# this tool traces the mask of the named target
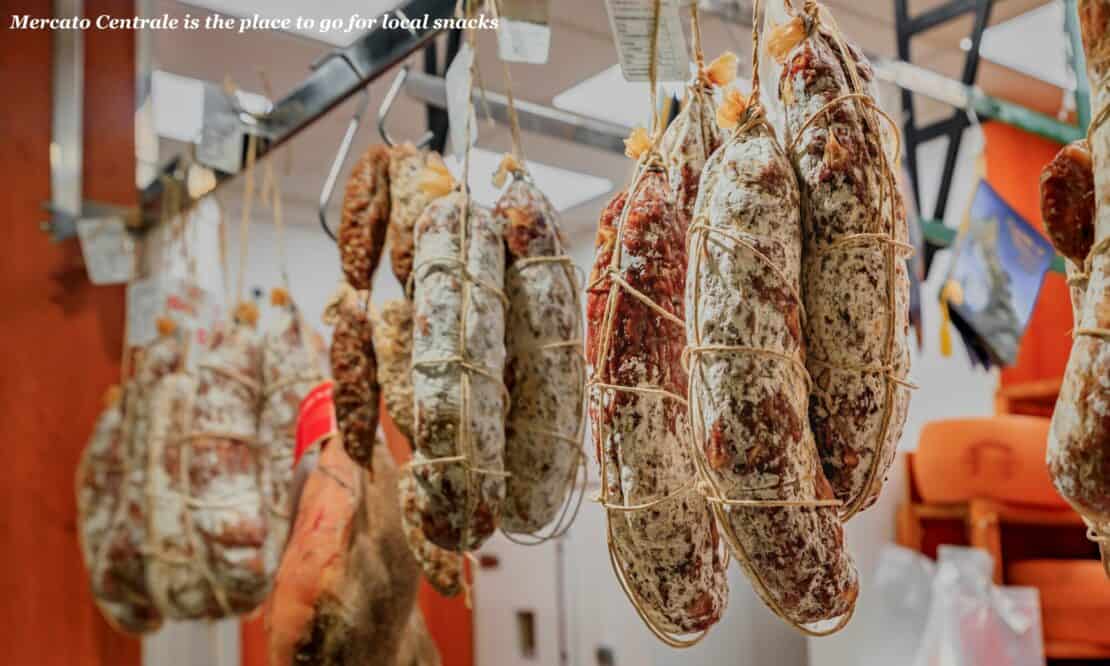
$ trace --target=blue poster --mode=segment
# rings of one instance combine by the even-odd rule
[[[975,194],[965,226],[957,242],[949,279],[959,283],[961,298],[950,304],[953,321],[975,356],[984,353],[990,358],[979,360],[1006,366],[1016,362],[1020,342],[1030,319],[1046,273],[1054,256],[1054,250],[1046,238],[1007,204],[987,182],[981,181]]]

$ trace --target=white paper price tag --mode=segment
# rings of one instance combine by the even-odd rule
[[[548,62],[550,49],[551,31],[550,27],[525,21],[519,21],[501,18],[498,34],[499,56],[504,61],[534,64],[544,64]]]
[[[190,344],[199,349],[209,344],[214,327],[220,323],[222,312],[219,298],[189,280],[165,275],[161,275],[130,281],[127,290],[127,327],[128,345],[141,346],[151,343],[157,336],[157,318],[168,316],[176,322],[180,330],[186,331],[190,339]]]
[[[500,20],[498,34],[499,56],[503,61],[542,64],[548,62],[550,49],[551,31],[549,24],[549,0],[500,0]]]
[[[627,81],[646,81],[650,79],[650,71],[654,18],[654,3],[650,0],[606,0],[611,29],[618,49],[622,73]],[[659,81],[685,81],[689,76],[689,58],[678,9],[682,3],[678,0],[662,0],[660,9],[657,54],[657,77]]]
[[[76,224],[77,231],[87,272],[91,283],[96,285],[117,284],[126,282],[134,276],[136,264],[135,242],[126,228],[121,218],[80,219]]]
[[[445,78],[445,85],[449,120],[451,149],[454,154],[461,155],[467,149],[467,123],[470,128],[469,145],[476,143],[478,138],[478,125],[472,102],[471,92],[472,67],[474,59],[474,53],[469,44],[463,44],[447,71]]]

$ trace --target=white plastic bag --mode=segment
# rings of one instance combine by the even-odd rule
[[[991,579],[993,562],[989,554],[983,550],[942,545],[938,552],[938,564],[933,586],[933,604],[914,666],[1041,666],[1045,664],[1038,591],[1034,588],[1002,587],[994,586]]]
[[[876,616],[878,620],[868,628],[866,655],[861,655],[860,666],[885,666],[899,664],[912,664],[922,640],[922,630],[926,625],[930,612],[933,584],[936,566],[931,559],[915,551],[897,546],[887,544],[880,553],[874,576],[875,598],[882,608]]]

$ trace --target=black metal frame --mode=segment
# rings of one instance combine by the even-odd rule
[[[970,36],[971,47],[966,57],[960,79],[963,84],[971,86],[975,83],[980,61],[979,52],[984,31],[989,23],[995,0],[955,0],[913,17],[909,15],[908,0],[894,0],[896,23],[898,58],[911,63],[911,44],[913,37],[970,13],[974,13],[974,25]],[[938,220],[944,219],[963,130],[970,126],[970,120],[965,110],[959,109],[950,117],[923,127],[916,126],[913,92],[902,89],[902,103],[904,118],[903,133],[907,164],[915,198],[918,202],[922,202],[916,149],[922,144],[943,137],[948,139],[944,168],[932,218]],[[924,265],[927,272],[938,246],[927,245]]]

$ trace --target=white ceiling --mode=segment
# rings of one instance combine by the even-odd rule
[[[244,89],[262,91],[260,72],[265,74],[278,98],[308,75],[308,66],[332,47],[327,43],[290,34],[263,32],[234,35],[205,31],[170,31],[155,33],[156,67],[173,73],[217,82],[229,77]],[[513,65],[514,91],[519,98],[550,105],[556,95],[613,65],[617,59],[601,0],[558,0],[551,3],[552,26],[551,65]],[[353,108],[350,100],[292,140],[277,158],[282,171],[287,217],[294,222],[315,224],[315,202]],[[524,140],[529,156],[551,166],[583,172],[621,184],[629,176],[630,162],[621,156],[526,133]],[[893,0],[827,0],[845,33],[871,52],[894,56]],[[988,92],[1052,114],[1059,109],[1061,97],[1059,88],[987,61],[980,68],[979,85]],[[914,63],[957,77],[964,57],[959,43],[970,31],[970,17],[928,33],[914,42]],[[711,18],[703,21],[704,47],[709,58],[728,48],[740,54],[742,75],[749,66],[750,30]],[[401,137],[417,137],[425,131],[422,106],[401,96],[390,119],[391,134]],[[478,63],[486,86],[499,91],[504,86],[493,34],[480,35]],[[203,5],[239,6],[237,11],[250,14],[263,0],[190,0],[190,6],[174,0],[156,0],[155,12],[181,16]],[[564,212],[564,224],[571,236],[592,234],[604,196]],[[391,1],[343,0],[329,3],[327,13],[338,15],[381,13],[379,6]],[[1045,3],[1041,0],[999,0],[991,23],[998,23]],[[483,127],[480,146],[499,153],[510,146],[506,129]],[[281,14],[300,12],[310,3],[296,0],[265,0],[267,12]],[[353,153],[379,140],[373,120],[377,113],[368,113]],[[919,102],[918,110],[924,118],[937,118],[952,111],[935,103]],[[372,108],[381,100],[391,80],[392,73],[370,86]],[[232,210],[236,209],[239,184],[230,183],[222,194]],[[942,4],[946,0],[911,0],[911,14]],[[162,159],[180,146],[163,140]],[[332,218],[337,214],[338,204],[333,201]]]

